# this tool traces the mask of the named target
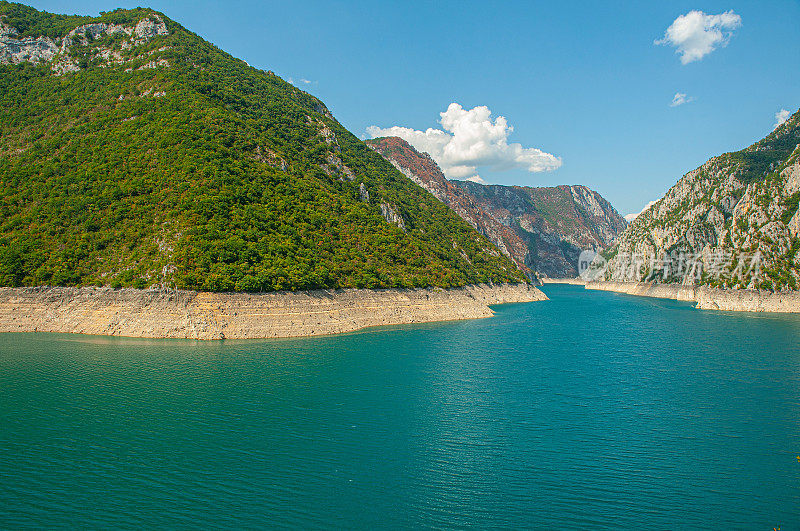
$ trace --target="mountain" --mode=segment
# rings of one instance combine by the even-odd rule
[[[446,204],[491,241],[506,255],[511,257],[531,278],[535,274],[560,278],[577,276],[578,255],[585,249],[599,251],[609,247],[613,240],[625,228],[626,223],[616,210],[600,195],[584,186],[527,187],[488,185],[467,181],[449,181],[428,153],[420,153],[404,140],[396,137],[386,137],[366,141],[368,145],[389,160],[395,167]]]
[[[269,72],[254,68],[222,51],[160,13],[147,9],[116,10],[97,17],[54,15],[15,3],[0,2],[0,285],[95,285],[144,287],[158,285],[205,291],[258,291],[356,287],[373,288],[462,285],[486,282],[519,282],[525,278],[516,265],[432,195],[418,187],[338,123],[322,102]]]
[[[800,198],[800,110],[766,137],[745,149],[711,158],[700,167],[686,174],[658,201],[637,217],[619,238],[616,246],[604,255],[609,261],[603,276],[609,280],[649,280],[659,282],[677,282],[724,288],[751,288],[771,290],[797,290],[800,283],[800,214],[797,209]]]

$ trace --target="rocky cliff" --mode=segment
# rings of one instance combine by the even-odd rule
[[[18,30],[5,22],[5,17],[0,15],[0,64],[18,64],[27,63],[48,65],[55,74],[60,75],[71,72],[77,72],[91,60],[103,66],[119,65],[127,62],[136,55],[121,53],[130,50],[149,41],[154,37],[168,35],[168,31],[164,22],[158,14],[152,13],[133,24],[126,25],[103,22],[96,22],[80,25],[72,29],[62,37],[38,36],[22,36]],[[170,64],[165,60],[144,63],[138,68],[153,68]],[[95,46],[88,46],[96,41],[101,41]]]
[[[610,204],[598,194],[584,186],[564,186],[539,188],[487,185],[465,181],[451,181],[446,178],[434,160],[426,153],[420,153],[404,140],[396,137],[388,137],[366,141],[369,146],[380,153],[403,173],[442,201],[496,245],[502,253],[512,258],[530,276],[537,274],[549,277],[576,277],[578,257],[583,249],[598,251],[605,249],[626,226],[626,222]]]
[[[603,279],[617,281],[648,281],[740,289],[795,290],[800,286],[800,214],[797,209],[800,198],[800,110],[765,138],[743,150],[714,157],[698,168],[684,175],[662,198],[633,221],[612,250],[606,254],[607,264],[599,264]]]

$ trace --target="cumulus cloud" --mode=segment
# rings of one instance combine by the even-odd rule
[[[624,218],[628,223],[630,223],[643,213],[645,211],[657,202],[658,201],[649,201],[644,207],[641,211],[637,213],[633,213],[625,215]]]
[[[367,133],[373,138],[385,136],[397,136],[407,141],[418,150],[426,152],[437,162],[446,176],[450,178],[463,179],[478,177],[478,167],[499,171],[521,168],[531,172],[537,172],[553,170],[561,166],[561,159],[553,155],[532,147],[527,148],[518,143],[508,143],[508,137],[513,131],[513,127],[509,125],[505,117],[499,116],[492,121],[490,108],[481,105],[467,111],[456,103],[451,103],[446,110],[440,114],[441,129],[430,128],[424,131],[398,126],[383,128],[374,125],[367,128]]]
[[[672,102],[670,103],[670,107],[676,107],[694,101],[694,97],[688,96],[684,93],[677,92],[674,96]]]
[[[299,86],[299,84],[303,84],[307,85],[312,83],[313,82],[307,79],[303,78],[301,78],[296,80],[292,77],[289,77],[288,80],[289,83],[295,85],[295,86]]]
[[[779,112],[775,113],[775,118],[776,122],[773,127],[773,131],[785,122],[786,122],[791,115],[790,111],[782,108]]]
[[[675,20],[667,29],[663,38],[653,42],[657,45],[666,45],[673,46],[679,55],[682,64],[687,64],[701,59],[719,47],[727,45],[734,31],[742,25],[741,18],[731,10],[717,15],[708,15],[701,11],[693,10],[686,14],[678,16]]]
[[[485,180],[480,177],[476,175],[468,178],[465,180],[481,184],[488,184]]]

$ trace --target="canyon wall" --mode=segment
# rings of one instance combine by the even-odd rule
[[[764,138],[743,150],[713,157],[696,169],[687,173],[658,200],[638,216],[618,238],[614,247],[603,256],[609,261],[605,267],[603,281],[649,281],[700,284],[712,287],[779,292],[800,290],[800,144],[800,110]]]
[[[582,185],[547,187],[530,187],[491,185],[447,179],[441,169],[428,153],[421,153],[400,137],[384,137],[368,140],[367,144],[413,181],[430,192],[486,237],[505,255],[513,259],[529,278],[566,278],[578,275],[577,265],[580,252],[586,249],[598,251],[608,248],[619,233],[625,229],[626,223],[612,205],[597,193]]]

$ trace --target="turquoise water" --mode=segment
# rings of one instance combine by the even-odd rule
[[[696,311],[685,303],[587,291],[576,286],[545,286],[550,302],[500,306],[494,319],[375,329],[347,335],[296,340],[200,342],[41,334],[0,334],[0,528],[41,527],[314,527],[337,528],[408,527],[520,527],[621,529],[800,529],[800,381],[800,317]]]

